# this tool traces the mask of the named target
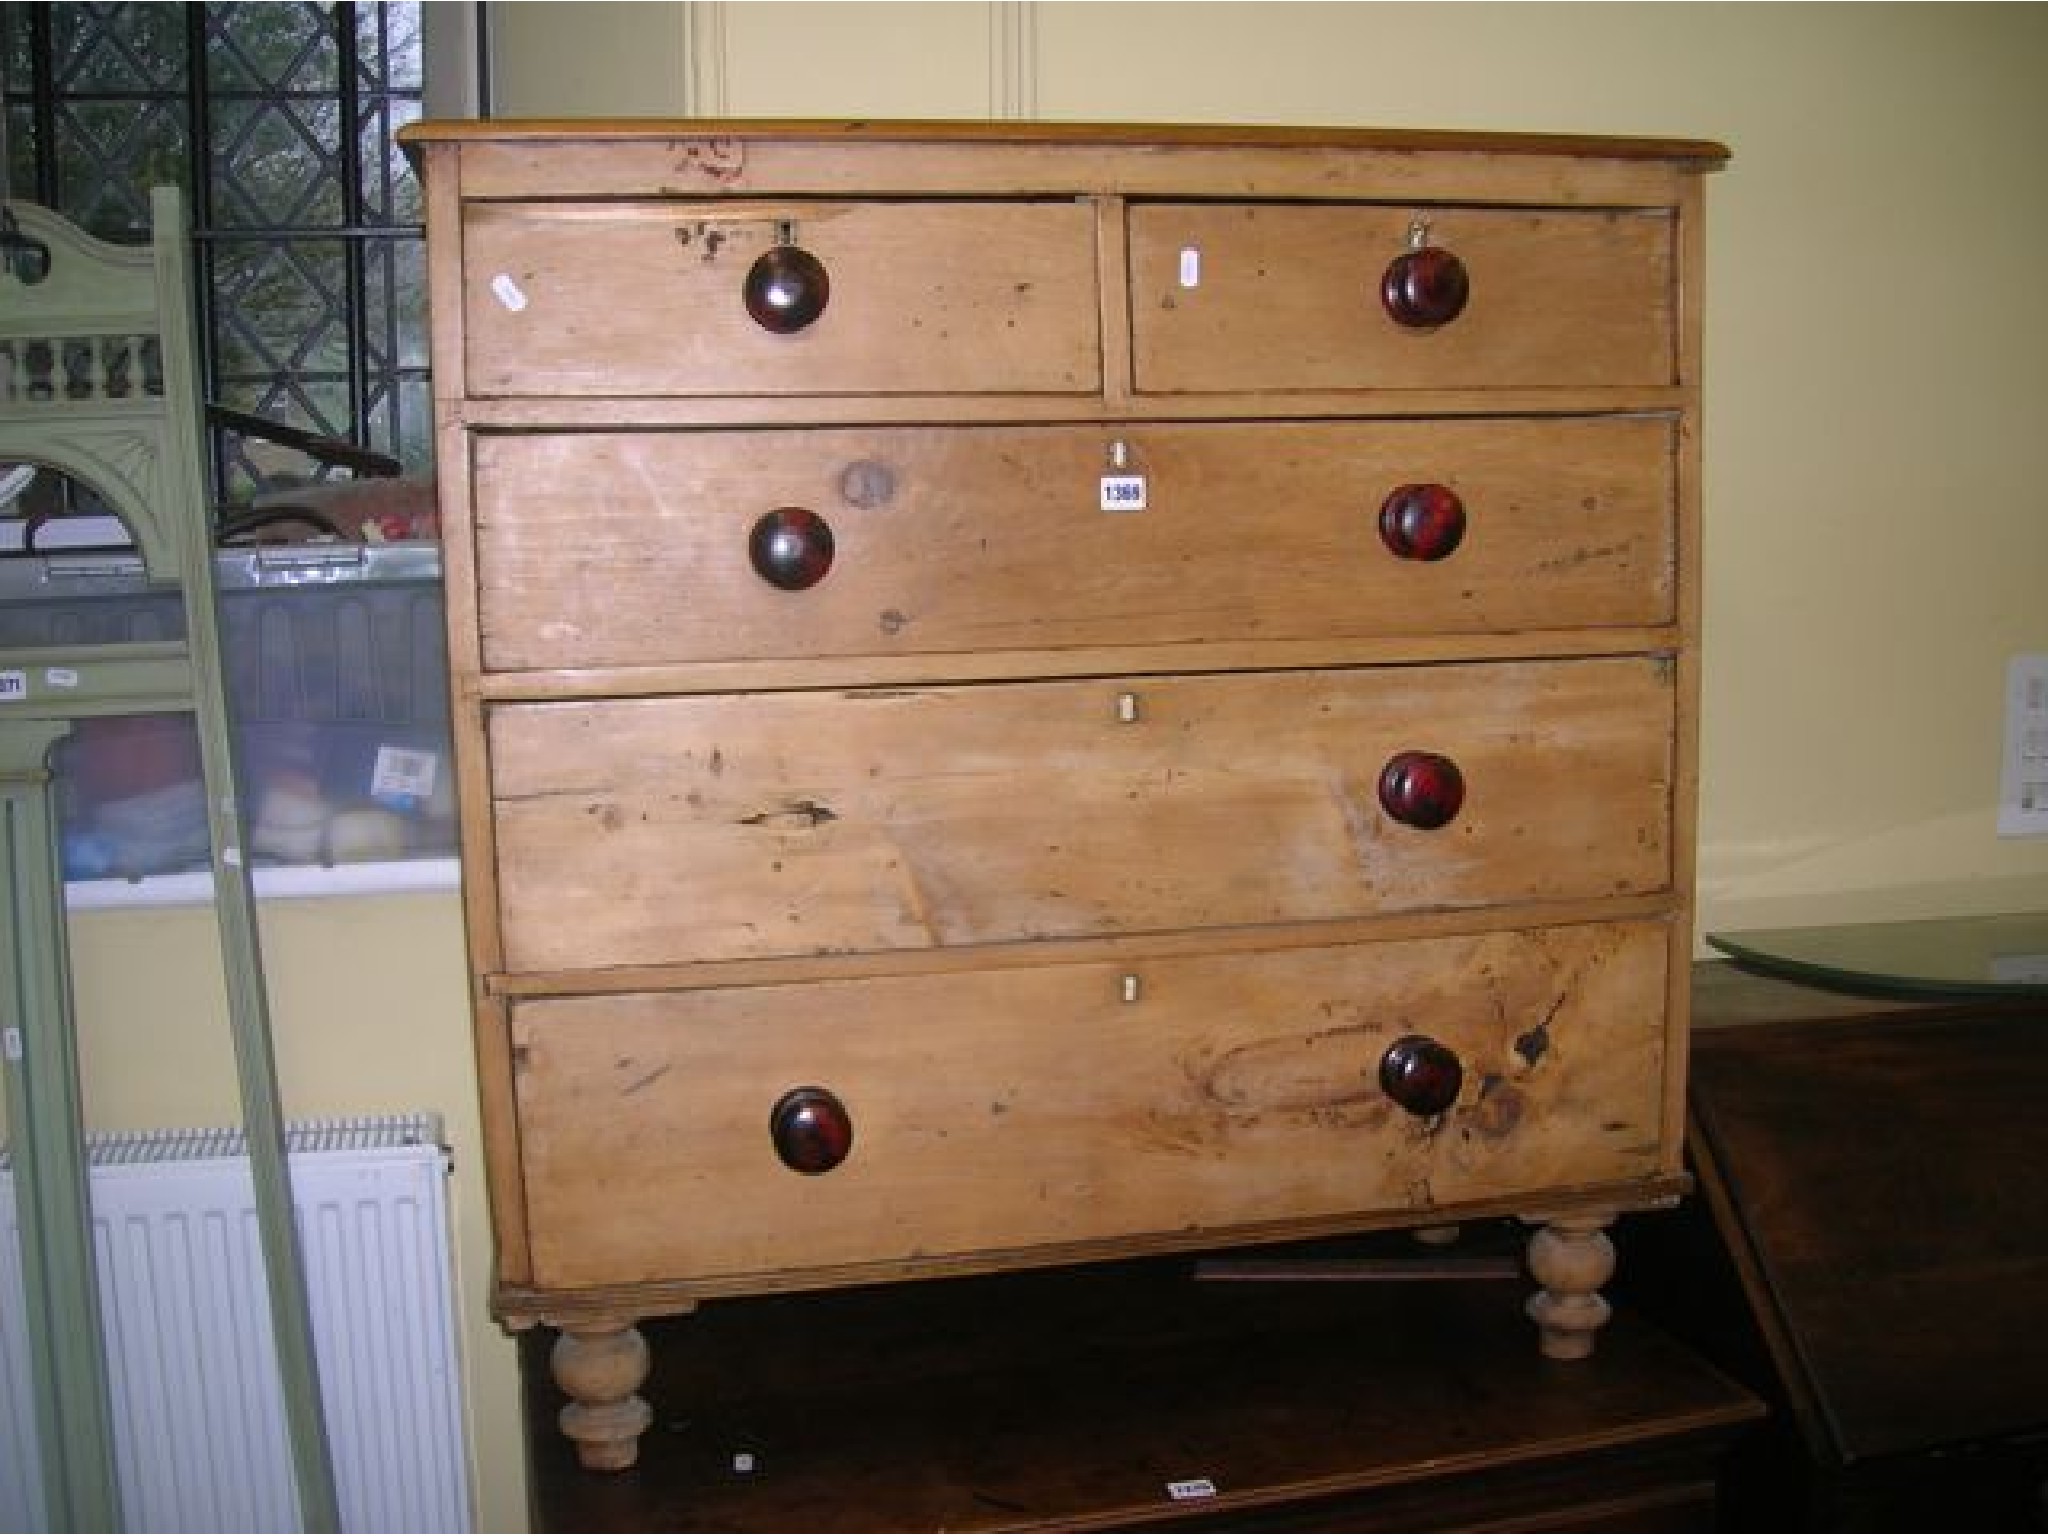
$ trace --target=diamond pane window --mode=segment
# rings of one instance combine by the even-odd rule
[[[208,399],[395,457],[412,470],[431,465],[421,189],[393,134],[423,113],[423,3],[345,4],[276,0],[264,4],[0,3],[0,80],[5,84],[0,151],[11,194],[47,204],[108,240],[145,241],[150,187],[169,182],[185,189],[194,230]],[[293,463],[230,430],[215,434],[213,465],[218,500],[229,504],[322,470],[302,455]]]
[[[57,88],[66,94],[152,96],[183,92],[183,68],[179,53],[182,24],[178,7],[142,4],[53,5],[53,71]]]
[[[208,87],[215,96],[237,92],[263,96],[307,94],[333,99],[337,93],[340,62],[334,8],[314,5],[266,3],[261,18],[241,17],[234,6],[207,5]]]
[[[215,164],[213,222],[219,228],[248,226],[255,229],[330,228],[345,224],[345,188],[335,146],[336,113],[331,106],[235,99],[219,103],[211,117]]]

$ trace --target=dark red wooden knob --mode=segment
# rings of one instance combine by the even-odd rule
[[[840,1165],[850,1153],[853,1137],[851,1118],[841,1101],[826,1089],[810,1086],[791,1090],[776,1103],[770,1117],[770,1137],[778,1157],[791,1170],[808,1176],[826,1173]]]
[[[749,540],[749,559],[757,575],[774,586],[790,591],[808,589],[824,578],[833,563],[835,544],[831,528],[823,518],[804,508],[784,507],[765,514],[754,524]]]
[[[761,327],[775,334],[791,334],[814,323],[825,310],[831,288],[827,271],[817,257],[798,246],[783,244],[770,247],[751,266],[744,281],[743,294],[747,312]]]
[[[1424,830],[1438,829],[1452,820],[1461,809],[1466,789],[1462,774],[1453,760],[1439,754],[1421,751],[1405,751],[1395,755],[1385,764],[1377,787],[1380,804],[1388,816],[1408,826]]]
[[[1407,250],[1390,263],[1382,278],[1381,299],[1386,313],[1397,323],[1410,329],[1429,329],[1449,323],[1464,310],[1470,294],[1470,277],[1462,260],[1443,247],[1424,245]]]
[[[1386,547],[1399,558],[1433,562],[1445,558],[1459,546],[1466,529],[1467,518],[1461,499],[1448,487],[1434,483],[1400,485],[1384,500],[1379,517],[1379,532]]]
[[[1406,1035],[1392,1043],[1382,1057],[1379,1068],[1380,1088],[1404,1110],[1421,1117],[1438,1116],[1456,1102],[1463,1080],[1462,1064],[1451,1049],[1425,1035]]]

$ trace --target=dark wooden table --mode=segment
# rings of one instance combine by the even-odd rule
[[[1761,1402],[1663,1333],[1623,1310],[1587,1362],[1545,1361],[1521,1312],[1525,1280],[1270,1282],[1197,1278],[1196,1259],[1167,1260],[708,1305],[696,1317],[651,1326],[653,1424],[638,1468],[610,1476],[582,1471],[551,1423],[559,1401],[541,1364],[545,1335],[526,1343],[537,1530],[750,1531],[1080,1529],[1708,1529],[1714,1524],[1716,1467],[1730,1436],[1763,1413]],[[1393,1236],[1308,1250],[1306,1258],[1398,1259],[1418,1252],[1412,1238]],[[1503,1224],[1467,1233],[1462,1251],[1480,1261],[1519,1250],[1520,1233]]]

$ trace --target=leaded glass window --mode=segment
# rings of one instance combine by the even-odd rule
[[[146,240],[149,188],[169,181],[187,190],[200,277],[203,363],[210,402],[392,455],[416,470],[430,465],[432,450],[420,185],[393,140],[397,129],[423,112],[422,3],[355,4],[268,0],[262,4],[73,3],[0,5],[0,85],[4,85],[5,163],[12,194],[51,206],[105,239]],[[281,477],[311,472],[303,455],[224,428],[213,437],[217,499],[237,503]]]

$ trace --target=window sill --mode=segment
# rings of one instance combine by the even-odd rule
[[[458,891],[460,884],[459,861],[453,857],[331,865],[289,865],[258,868],[254,874],[254,893],[259,900],[356,896]],[[212,873],[205,869],[134,879],[113,878],[72,881],[66,884],[66,909],[80,911],[211,904],[213,898]]]

